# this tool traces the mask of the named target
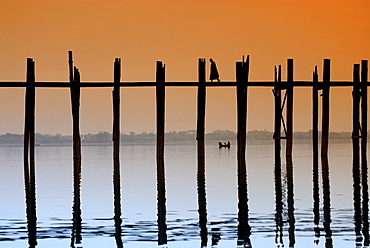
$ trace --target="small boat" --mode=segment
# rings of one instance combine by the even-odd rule
[[[229,148],[230,148],[230,142],[228,141],[229,142],[222,144],[221,142],[217,142],[219,143],[219,148],[224,148],[222,147]]]

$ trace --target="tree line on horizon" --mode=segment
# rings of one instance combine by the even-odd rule
[[[66,135],[56,134],[56,135],[36,133],[35,138],[36,144],[72,144],[72,135]],[[156,134],[151,132],[143,132],[137,135],[134,131],[129,134],[120,133],[121,143],[151,143],[156,141]],[[87,134],[81,135],[81,142],[87,144],[99,143],[102,144],[107,144],[112,142],[112,134],[105,131],[101,131],[96,134]],[[171,131],[165,134],[166,141],[189,141],[196,140],[196,130],[189,130],[187,131]],[[205,140],[216,140],[224,142],[228,140],[236,140],[237,136],[235,132],[228,130],[218,130],[205,134]],[[265,130],[253,130],[247,132],[247,140],[273,140],[273,132]],[[0,136],[0,144],[23,144],[23,134],[17,134],[7,133]],[[331,139],[351,139],[351,132],[346,132],[330,132],[329,137]],[[293,139],[312,139],[312,130],[305,132],[293,132]],[[284,136],[283,132],[280,136]]]

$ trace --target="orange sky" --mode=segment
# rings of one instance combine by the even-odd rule
[[[122,57],[122,81],[155,81],[155,61],[160,60],[166,64],[166,81],[197,81],[197,61],[199,57],[214,58],[217,63],[222,81],[235,80],[235,63],[244,54],[251,54],[250,80],[273,80],[273,65],[282,64],[285,71],[287,58],[295,58],[295,80],[310,80],[314,66],[318,64],[320,79],[323,58],[332,58],[332,80],[352,80],[352,65],[370,57],[369,39],[370,35],[370,2],[355,0],[313,0],[307,1],[285,0],[281,1],[201,0],[172,1],[166,0],[119,1],[79,0],[15,0],[0,2],[0,81],[23,81],[25,77],[25,64],[27,56],[36,60],[36,81],[68,81],[67,50],[74,50],[74,64],[80,68],[82,81],[111,81],[113,76],[113,62],[115,57]],[[41,133],[71,133],[71,117],[69,91],[58,89],[37,89],[36,130]],[[139,89],[124,89],[122,93],[122,132],[155,131],[155,88]],[[111,89],[83,89],[81,97],[81,133],[95,133],[99,131],[112,131]],[[167,89],[166,131],[196,129],[196,88],[191,88]],[[207,92],[207,103],[206,132],[218,129],[236,130],[235,88],[210,88]],[[23,133],[24,89],[2,89],[0,95],[1,109],[0,134],[8,132]],[[248,129],[273,129],[273,101],[271,88],[250,88],[248,103]],[[351,90],[344,88],[331,90],[331,131],[351,130]],[[295,130],[309,130],[311,121],[310,89],[295,89]]]

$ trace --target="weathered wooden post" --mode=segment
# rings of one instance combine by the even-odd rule
[[[286,123],[287,121],[286,128],[287,129],[286,136],[287,140],[286,149],[286,156],[291,156],[292,154],[293,133],[293,79],[294,72],[293,69],[293,59],[288,59],[287,62],[287,87],[286,92],[287,96],[286,105]]]
[[[121,67],[121,60],[120,58],[116,58],[114,64],[114,89],[112,95],[113,93],[113,138],[114,150],[113,155],[114,159],[119,159],[119,155],[120,135],[120,89]]]
[[[157,61],[156,74],[156,90],[157,112],[157,157],[162,157],[163,159],[164,153],[164,140],[165,118],[165,65],[163,65],[161,61]]]
[[[353,103],[353,119],[352,128],[353,126],[352,135],[353,161],[353,165],[352,169],[353,175],[353,189],[354,211],[355,230],[356,236],[356,244],[360,244],[362,242],[361,229],[361,201],[360,168],[360,151],[359,140],[360,136],[359,132],[360,128],[360,99],[361,97],[359,81],[360,82],[360,64],[354,64],[353,73],[353,89],[352,93]]]
[[[287,174],[287,183],[288,205],[288,211],[289,233],[289,247],[293,247],[295,243],[295,228],[294,205],[294,194],[293,171],[292,156],[293,134],[293,94],[294,72],[294,67],[293,59],[287,59],[287,77],[286,100],[286,140],[287,138],[286,147],[286,152]]]
[[[166,223],[166,199],[165,180],[164,157],[164,139],[165,117],[165,67],[161,61],[157,61],[156,76],[156,90],[157,112],[157,199],[158,231],[158,245],[167,244],[167,236],[166,232],[167,228]]]
[[[73,226],[71,242],[71,247],[75,243],[81,243],[82,237],[82,223],[81,212],[80,191],[81,169],[81,142],[79,126],[79,118],[80,96],[80,75],[79,70],[75,67],[73,67],[72,51],[69,51],[69,69],[71,104],[72,108],[73,130],[73,167],[74,189],[73,216]]]
[[[278,84],[281,84],[281,65],[279,65],[278,69],[275,65],[275,70],[274,77],[275,85],[273,90],[274,98],[274,132],[273,137],[275,145],[275,167],[274,165],[275,171],[275,198],[276,216],[275,214],[276,229],[275,244],[283,244],[283,219],[282,215],[283,207],[282,198],[281,165],[281,125],[282,117],[281,94],[281,86]]]
[[[25,115],[24,138],[24,177],[25,181],[26,201],[26,210],[28,226],[29,244],[32,248],[37,245],[36,235],[37,231],[36,201],[35,171],[35,64],[32,58],[28,58],[27,61],[26,89],[25,104]]]
[[[113,157],[114,161],[113,174],[114,196],[114,212],[115,230],[115,234],[116,244],[118,248],[123,248],[123,244],[121,236],[121,232],[122,230],[121,226],[122,222],[121,215],[121,197],[120,172],[120,112],[120,90],[121,68],[121,58],[116,58],[114,62],[114,88],[112,93],[113,97]]]
[[[312,100],[312,134],[313,156],[313,199],[314,203],[313,210],[314,213],[315,235],[318,239],[320,236],[320,230],[319,226],[320,216],[320,212],[319,207],[320,209],[319,186],[319,161],[318,130],[318,90],[319,92],[318,77],[317,67],[316,65],[313,73],[313,77]]]
[[[275,166],[280,164],[281,158],[280,154],[281,148],[281,121],[282,117],[281,98],[281,86],[278,84],[281,83],[281,65],[279,65],[279,70],[275,65],[275,85],[273,90],[274,98],[274,104],[275,112],[274,110],[275,115],[274,122],[274,132],[273,137],[275,145]]]
[[[249,73],[249,54],[245,62],[243,57],[243,62],[236,62],[236,77],[237,87],[236,85],[237,91],[237,113],[238,117],[237,124],[237,133],[238,151],[237,153],[239,157],[245,157],[246,141],[246,125],[247,119],[246,121],[247,111],[247,88]]]
[[[207,246],[208,239],[207,222],[206,190],[205,177],[205,146],[204,142],[205,128],[205,122],[206,100],[206,88],[205,84],[206,80],[206,68],[205,70],[206,63],[205,59],[198,59],[198,80],[199,84],[198,88],[198,92],[197,131],[197,141],[198,159],[197,178],[198,200],[198,204],[199,220],[201,243],[201,247]]]
[[[362,124],[361,133],[361,171],[363,200],[362,205],[363,209],[363,230],[362,230],[364,238],[364,246],[368,246],[370,242],[369,241],[369,220],[368,215],[369,209],[368,204],[369,200],[368,191],[368,177],[367,154],[367,115],[368,117],[367,111],[367,107],[368,103],[367,96],[368,71],[368,60],[362,60],[361,63],[361,120]]]
[[[367,102],[368,104],[367,97],[367,89],[368,69],[368,61],[366,60],[362,60],[361,63],[361,122],[362,126],[361,131],[361,138],[362,136],[361,143],[361,150],[362,164],[365,165],[367,164],[367,134]]]
[[[329,120],[330,98],[330,85],[329,87],[330,81],[330,59],[324,59],[323,81],[322,96],[322,141],[321,152],[321,156],[327,156],[328,150],[329,128]]]
[[[73,67],[72,52],[73,51],[69,51],[69,57],[70,79],[70,83],[71,103],[72,107],[73,129],[73,155],[75,160],[76,158],[76,161],[80,161],[81,157],[81,143],[79,125],[79,118],[80,96],[80,75],[79,70],[75,67]]]
[[[73,82],[71,86],[71,100],[72,104],[73,126],[73,150],[74,158],[76,162],[76,166],[80,167],[81,163],[81,141],[79,125],[79,118],[80,96],[80,75],[79,71],[75,66],[74,68],[74,74],[73,78],[74,78]]]
[[[205,84],[206,80],[205,67],[205,59],[199,59],[198,62],[198,81],[199,83],[198,90],[197,121],[197,138],[198,158],[200,157],[204,157],[205,152],[204,149],[204,143],[205,125],[205,121],[206,99],[206,88]]]
[[[324,59],[323,79],[322,96],[322,135],[321,156],[322,164],[323,186],[324,210],[324,226],[326,241],[326,245],[331,248],[332,244],[332,232],[330,227],[331,223],[331,218],[330,205],[331,207],[330,198],[330,179],[329,175],[328,152],[329,128],[329,124],[330,90],[330,59]]]
[[[237,102],[237,114],[238,118],[237,123],[237,137],[238,149],[237,153],[238,159],[238,196],[239,200],[238,205],[238,222],[239,220],[238,229],[238,245],[249,245],[250,243],[249,236],[250,238],[250,227],[248,223],[248,214],[249,210],[248,205],[247,184],[246,173],[246,162],[245,158],[246,144],[246,133],[247,99],[247,86],[249,74],[249,54],[245,62],[243,57],[242,62],[236,62]]]
[[[312,135],[313,155],[313,159],[314,165],[318,164],[318,113],[318,102],[319,104],[318,97],[319,86],[318,83],[318,77],[317,66],[315,66],[315,70],[313,73],[313,78],[312,99]],[[314,168],[314,172],[316,171]]]

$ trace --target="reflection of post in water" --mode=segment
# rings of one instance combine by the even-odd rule
[[[72,232],[71,239],[71,247],[76,247],[73,245],[77,244],[80,244],[82,240],[82,222],[81,211],[80,192],[81,170],[81,165],[79,160],[74,159],[74,191],[73,210],[73,214],[72,212],[73,218]]]
[[[325,247],[333,247],[332,235],[331,226],[330,228],[331,222],[331,214],[330,209],[331,205],[330,201],[330,190],[329,169],[328,160],[327,156],[322,156],[322,164],[323,184],[323,188],[324,208],[324,228],[326,240]]]
[[[122,248],[123,246],[121,235],[122,230],[121,223],[122,225],[121,212],[121,194],[120,189],[121,191],[120,184],[120,164],[119,159],[115,158],[114,159],[114,171],[113,175],[114,187],[114,213],[115,231],[115,235],[116,243],[118,248]]]
[[[116,243],[118,248],[122,248],[123,246],[121,235],[122,228],[121,227],[122,222],[121,215],[121,197],[120,174],[120,162],[119,157],[120,148],[119,150],[120,140],[120,84],[121,68],[120,64],[121,60],[118,58],[116,58],[114,64],[114,78],[113,101],[113,155],[114,161],[113,174],[114,196],[114,213],[115,231],[115,235]]]
[[[197,132],[197,139],[198,161],[197,177],[198,199],[198,204],[199,220],[201,243],[201,247],[207,246],[207,238],[208,234],[207,225],[206,187],[205,180],[205,157],[204,142],[205,124],[206,94],[206,88],[204,84],[202,85],[200,84],[198,87],[198,109]],[[205,59],[199,59],[198,63],[199,77],[199,83],[206,83],[205,74]]]
[[[25,185],[26,205],[26,209],[28,232],[29,238],[28,242],[31,248],[37,246],[37,240],[36,236],[37,232],[36,200],[35,177],[35,108],[35,63],[31,58],[27,58],[27,81],[25,101],[25,118],[24,141],[24,173]]]
[[[238,209],[239,210],[238,215],[238,222],[239,220],[238,229],[238,245],[244,245],[244,247],[250,247],[251,243],[250,239],[251,229],[248,222],[249,216],[248,198],[247,189],[246,166],[245,157],[238,157],[238,194],[239,198]]]
[[[319,88],[318,83],[318,77],[317,66],[315,66],[315,70],[313,73],[313,78],[312,101],[313,105],[312,114],[312,133],[313,155],[313,195],[314,207],[313,205],[314,220],[315,228],[314,226],[316,241],[315,239],[315,243],[318,243],[320,235],[320,230],[319,226],[320,216],[319,206],[320,202],[319,193],[319,162],[318,131],[318,92]]]
[[[282,200],[282,191],[281,168],[281,122],[282,118],[281,97],[281,88],[276,84],[281,83],[281,65],[279,65],[278,70],[275,65],[275,81],[276,85],[273,91],[275,103],[274,137],[273,135],[275,148],[275,191],[276,213],[275,215],[276,229],[276,233],[275,244],[283,244],[283,226],[282,211],[283,207]]]
[[[164,166],[164,162],[163,158],[159,157],[157,157],[157,213],[158,217],[157,221],[158,225],[158,245],[168,244],[167,243],[167,235],[166,230],[167,232],[166,219],[166,204],[165,179]]]
[[[352,137],[353,159],[353,166],[352,170],[353,174],[353,193],[354,207],[354,211],[356,242],[357,245],[361,245],[362,241],[361,228],[361,196],[360,173],[360,150],[359,141],[360,135],[359,137],[360,124],[359,120],[360,114],[359,105],[360,107],[360,99],[359,76],[359,64],[355,64],[353,74],[353,82],[354,84],[352,93],[353,101],[353,126]]]
[[[369,233],[368,204],[369,200],[368,191],[367,159],[367,93],[368,61],[363,59],[361,62],[361,121],[362,125],[361,132],[361,166],[362,186],[363,200],[362,204],[363,210],[363,230],[362,230],[364,237],[364,245],[367,246],[369,245]]]
[[[332,247],[332,232],[330,227],[331,221],[330,204],[330,183],[329,176],[328,153],[329,125],[329,94],[330,86],[329,88],[330,76],[330,59],[325,59],[324,62],[323,78],[322,105],[322,140],[321,153],[322,167],[323,187],[324,209],[324,227],[326,240],[325,247]]]
[[[71,247],[74,247],[74,244],[78,244],[81,243],[82,237],[81,233],[82,231],[81,205],[80,200],[80,192],[81,170],[81,143],[79,127],[79,117],[80,95],[80,73],[76,67],[73,68],[72,52],[69,50],[69,59],[70,79],[71,87],[70,85],[71,101],[72,108],[73,126],[73,171],[74,189],[73,212],[73,221],[71,243]]]
[[[288,156],[286,157],[287,167],[287,185],[288,205],[288,211],[289,235],[289,247],[294,247],[295,243],[295,227],[294,206],[294,193],[293,174],[293,170],[292,157]]]
[[[275,192],[276,212],[275,216],[276,228],[276,232],[275,243],[283,245],[283,214],[282,216],[283,211],[282,192],[281,168],[281,164],[280,160],[275,162]]]
[[[206,247],[207,245],[208,240],[207,238],[208,234],[207,225],[207,212],[206,195],[205,174],[205,161],[204,157],[198,157],[198,169],[197,173],[198,195],[198,205],[199,221],[200,231],[201,243],[201,247]]]

